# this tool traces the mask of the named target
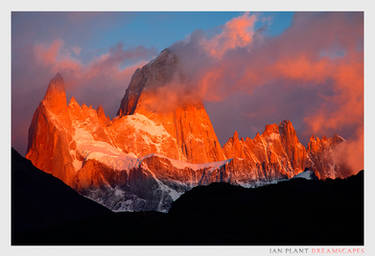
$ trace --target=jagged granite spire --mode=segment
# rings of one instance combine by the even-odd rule
[[[178,70],[177,64],[178,64],[177,56],[168,48],[162,51],[158,57],[157,57],[141,68],[136,70],[132,77],[129,85],[121,102],[117,115],[121,116],[124,115],[133,114],[137,108],[137,104],[143,90],[148,88],[149,89],[156,88],[166,84],[172,80]]]
[[[43,100],[48,107],[52,109],[54,109],[58,111],[62,108],[66,108],[67,104],[67,100],[66,96],[64,80],[60,74],[61,73],[57,73],[50,81],[45,95]]]

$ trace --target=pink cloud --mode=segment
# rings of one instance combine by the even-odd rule
[[[244,47],[250,44],[252,41],[254,33],[254,24],[256,20],[256,16],[246,13],[241,16],[232,19],[225,24],[222,30],[222,32],[213,37],[209,39],[202,39],[201,43],[204,49],[212,56],[218,58],[222,57],[223,54],[229,50],[234,49],[238,47]]]
[[[76,46],[72,48],[73,53],[78,56],[78,54],[79,56],[82,49],[80,47]]]

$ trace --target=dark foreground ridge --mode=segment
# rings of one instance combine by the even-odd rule
[[[364,182],[363,171],[345,180],[329,180],[323,181],[315,180],[295,179],[254,189],[249,189],[224,183],[216,183],[206,186],[197,187],[181,196],[173,205],[168,214],[155,212],[115,213],[96,203],[80,195],[58,179],[37,169],[26,159],[12,149],[12,245],[189,245],[364,245]]]

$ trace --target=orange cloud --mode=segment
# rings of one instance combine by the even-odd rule
[[[354,171],[350,174],[355,174],[364,168],[364,141],[363,130],[358,129],[356,133],[356,139],[349,140],[342,143],[337,146],[334,151],[334,158],[335,162],[341,163],[345,167],[349,167],[348,169]],[[348,168],[344,168],[342,169],[346,169]]]
[[[212,56],[217,58],[221,58],[223,54],[229,50],[234,49],[240,47],[244,47],[250,44],[252,41],[254,33],[254,24],[256,20],[256,16],[245,13],[244,15],[232,19],[225,24],[221,33],[217,35],[210,39],[205,39],[201,41],[203,48]]]

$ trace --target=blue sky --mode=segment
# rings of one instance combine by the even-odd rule
[[[88,46],[94,48],[101,48],[109,47],[116,42],[123,42],[125,46],[133,47],[138,45],[142,45],[146,47],[154,47],[159,51],[169,46],[175,42],[183,39],[196,30],[201,30],[210,31],[221,26],[234,17],[240,16],[243,13],[233,12],[205,13],[206,12],[191,13],[187,12],[175,13],[147,13],[115,14],[122,16],[116,25],[103,31],[98,31],[93,39],[101,39],[88,42]],[[267,34],[271,36],[281,34],[284,30],[290,26],[293,13],[275,13],[259,14],[261,17],[270,18],[270,25],[267,30]]]
[[[196,30],[202,30],[207,33],[214,32],[234,17],[240,16],[242,12],[131,12],[125,13],[121,12],[111,13],[67,13],[59,12],[51,13],[29,12],[27,13],[13,13],[12,30],[13,47],[24,47],[24,42],[43,43],[59,38],[63,40],[66,47],[80,47],[82,50],[79,57],[83,63],[90,61],[93,57],[106,52],[116,44],[122,43],[125,49],[132,48],[140,45],[149,48],[154,48],[158,52],[178,41],[183,39]],[[280,34],[291,25],[293,13],[289,12],[269,12],[267,13],[258,13],[260,18],[255,27],[259,28],[263,24],[268,24],[264,35],[275,36]]]

